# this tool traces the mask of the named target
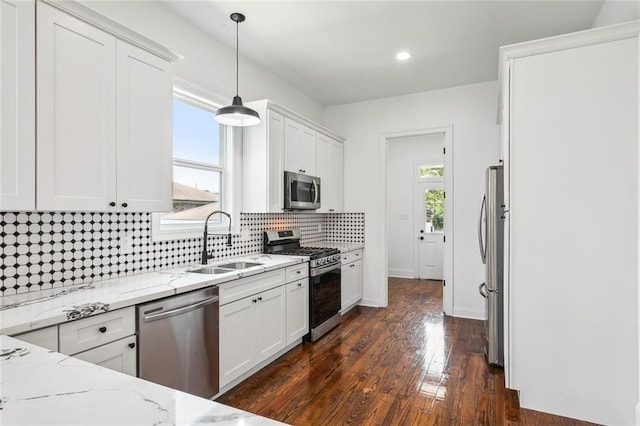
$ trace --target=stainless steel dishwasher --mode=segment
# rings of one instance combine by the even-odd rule
[[[206,398],[211,398],[219,392],[219,310],[218,287],[214,286],[203,290],[198,290],[137,306],[138,338],[138,370],[140,378]]]

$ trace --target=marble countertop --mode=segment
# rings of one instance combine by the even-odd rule
[[[104,368],[3,335],[0,340],[0,424],[5,425],[153,425],[283,425],[278,422],[202,398]]]
[[[0,301],[0,334],[13,335],[125,307],[214,285],[221,285],[239,278],[285,267],[306,261],[306,257],[257,254],[217,262],[208,266],[239,261],[262,263],[257,267],[215,275],[189,273],[198,266],[184,267],[165,271],[148,273],[91,283],[2,297]]]

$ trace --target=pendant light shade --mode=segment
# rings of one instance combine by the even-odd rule
[[[257,112],[243,105],[241,97],[238,94],[238,72],[239,64],[238,41],[238,29],[239,23],[245,21],[245,16],[240,13],[232,13],[230,17],[236,24],[236,96],[233,97],[232,105],[223,107],[217,110],[215,114],[215,120],[220,123],[225,125],[243,127],[260,124],[260,118]]]

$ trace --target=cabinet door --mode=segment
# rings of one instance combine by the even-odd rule
[[[344,314],[349,306],[352,298],[353,289],[354,285],[353,283],[354,279],[353,270],[349,264],[341,266],[341,313]]]
[[[285,347],[286,342],[285,317],[285,286],[281,286],[261,293],[250,298],[255,305],[255,316],[253,329],[255,330],[256,356],[256,364],[275,354]]]
[[[352,298],[351,303],[354,304],[361,300],[363,291],[363,262],[364,261],[360,260],[355,262],[350,265],[350,269],[352,269],[353,279],[353,285]]]
[[[322,134],[318,134],[317,139],[316,152],[317,156],[316,161],[316,170],[317,176],[321,178],[321,208],[318,212],[341,212],[343,208],[343,145],[338,141],[332,139]]]
[[[313,130],[289,118],[285,118],[284,158],[284,170],[311,175],[315,175],[316,171],[316,132]]]
[[[255,365],[254,352],[254,338],[256,326],[253,321],[254,315],[254,303],[251,298],[246,298],[220,307],[220,387],[224,386],[251,368]]]
[[[172,71],[170,63],[139,48],[118,40],[117,48],[117,186],[118,208],[131,211],[172,211],[172,206],[172,109]]]
[[[137,362],[136,349],[136,336],[134,335],[96,348],[74,355],[74,357],[91,363],[136,377],[136,366]]]
[[[42,210],[89,210],[100,211],[116,208],[108,205],[116,199],[115,174],[116,170],[115,117],[116,86],[115,63],[115,38],[108,34],[86,23],[43,3],[38,3],[37,14],[37,88],[37,136],[38,144],[37,167],[37,209]]]
[[[0,91],[1,95],[0,100],[0,210],[35,210],[35,9],[33,1],[0,0]]]
[[[286,285],[286,345],[290,345],[308,333],[309,329],[309,318],[308,277],[295,282],[292,282]]]
[[[271,212],[282,212],[284,205],[284,200],[283,196],[284,188],[284,156],[283,152],[284,148],[284,137],[285,131],[284,118],[282,115],[272,111],[268,111],[268,158],[267,160],[268,192],[267,196],[268,200],[268,210]]]

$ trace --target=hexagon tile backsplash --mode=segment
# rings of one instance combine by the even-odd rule
[[[132,275],[197,263],[202,249],[202,238],[195,238],[167,241],[151,241],[151,213],[35,212],[0,212],[0,295],[9,295]],[[364,213],[335,213],[329,214],[288,212],[284,213],[241,213],[240,228],[249,230],[250,238],[242,240],[234,235],[232,247],[226,247],[226,239],[214,236],[209,238],[209,250],[213,249],[214,261],[263,252],[263,230],[290,227],[301,228],[303,245],[324,241],[364,243]],[[132,235],[133,246],[129,253],[123,254],[120,249],[123,235]]]

